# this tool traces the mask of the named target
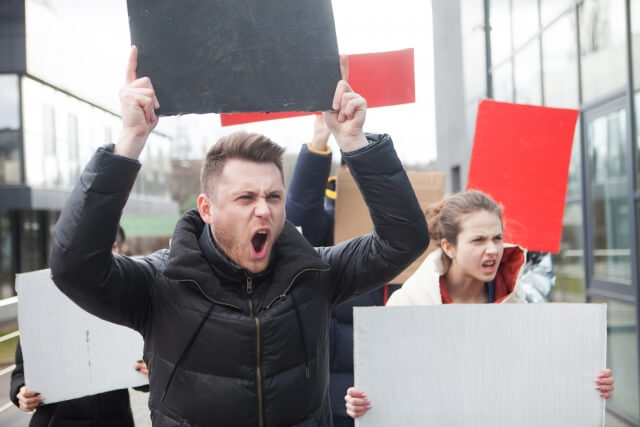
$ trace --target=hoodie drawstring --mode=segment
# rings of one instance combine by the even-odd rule
[[[212,303],[208,311],[201,321],[198,327],[192,336],[189,342],[183,351],[178,360],[174,366],[169,377],[167,384],[162,394],[160,401],[163,401],[172,381],[174,375],[178,367],[182,362],[188,351],[192,346],[195,340],[202,328],[205,322],[210,315],[214,307],[215,303]]]

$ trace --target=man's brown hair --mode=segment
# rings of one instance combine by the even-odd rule
[[[221,138],[210,148],[206,156],[202,167],[200,176],[201,192],[207,194],[212,194],[211,178],[220,175],[227,160],[233,158],[238,158],[260,163],[274,163],[280,172],[284,180],[282,161],[282,157],[285,149],[263,135],[255,133],[249,133],[240,131]]]

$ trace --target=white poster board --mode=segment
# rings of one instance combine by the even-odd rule
[[[354,307],[354,363],[355,385],[367,394],[372,406],[368,413],[356,422],[356,426],[365,427],[389,426],[524,427],[602,426],[604,421],[604,401],[595,388],[595,379],[606,363],[606,304],[454,304],[450,305],[411,307]]]
[[[54,284],[47,269],[16,275],[16,290],[18,294],[18,318],[24,363],[25,381],[28,388],[41,392],[46,404],[109,391],[148,384],[146,377],[134,369],[135,362],[143,357],[143,339],[139,333],[131,329],[105,321],[84,311],[64,295]]]

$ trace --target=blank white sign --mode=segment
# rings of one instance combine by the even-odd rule
[[[356,422],[359,427],[417,426],[494,427],[533,427],[602,426],[604,421],[604,401],[595,388],[595,379],[606,363],[606,304],[455,304],[448,305],[413,307],[354,307],[354,370],[356,386],[367,394],[372,406],[368,413]]]
[[[45,404],[109,391],[147,384],[146,377],[133,369],[135,362],[143,357],[143,339],[139,333],[131,329],[105,321],[83,310],[64,295],[54,284],[47,269],[16,275],[16,288],[18,295],[18,318],[24,362],[25,382],[28,388],[40,392],[45,399]]]

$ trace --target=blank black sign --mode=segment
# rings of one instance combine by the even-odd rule
[[[315,111],[330,109],[334,91],[340,76],[339,59],[332,8],[329,0],[127,0],[132,44],[137,45],[139,51],[137,75],[150,77],[161,105],[159,115],[169,115],[189,113]]]

